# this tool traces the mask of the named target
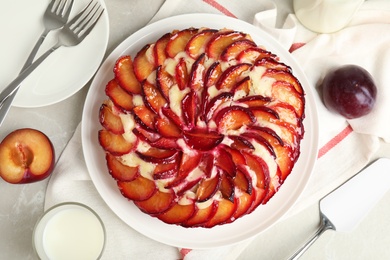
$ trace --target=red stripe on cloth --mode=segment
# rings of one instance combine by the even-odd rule
[[[223,6],[214,0],[204,0],[202,1],[210,5],[225,15],[228,16],[235,18],[237,18],[236,16]]]
[[[298,42],[300,43],[293,43],[290,48],[289,51],[291,53],[296,50],[305,45],[307,43]]]
[[[338,134],[334,137],[320,149],[318,155],[318,159],[320,158],[328,152],[339,143],[344,139],[351,133],[353,132],[353,130],[351,126],[349,125]]]
[[[180,253],[182,258],[180,259],[184,259],[187,254],[193,250],[189,249],[182,248],[181,250],[180,248]]]

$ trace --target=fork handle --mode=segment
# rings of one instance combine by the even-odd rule
[[[47,57],[59,47],[58,44],[47,51],[40,57],[29,66],[6,87],[0,94],[0,106],[2,106],[7,98],[18,89],[20,85],[24,80],[24,79],[32,73]]]
[[[21,70],[21,72],[22,72],[33,63],[35,57],[39,49],[46,37],[50,31],[51,30],[45,29],[40,36],[31,52]],[[8,98],[1,103],[0,108],[0,126],[1,126],[7,114],[16,95],[17,91],[17,88],[13,93],[8,96]]]
[[[26,61],[21,70],[21,72],[22,72],[33,63],[35,57],[39,49],[46,37],[50,31],[51,30],[49,30],[45,28],[41,35],[37,41],[34,47],[30,53]]]
[[[294,254],[289,260],[296,260],[300,258],[315,241],[327,230],[335,228],[333,224],[330,222],[328,218],[322,215],[321,216],[321,224],[319,228],[313,236],[297,251]]]

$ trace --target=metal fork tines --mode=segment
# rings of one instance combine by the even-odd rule
[[[31,65],[38,51],[44,40],[50,31],[61,28],[65,25],[68,20],[73,4],[74,0],[51,0],[51,1],[45,11],[43,17],[43,22],[45,28],[26,61],[21,71],[21,72],[29,66]]]
[[[71,46],[79,44],[91,31],[95,25],[98,21],[104,10],[98,2],[93,3],[93,0],[83,9],[83,10],[68,23],[64,27],[61,32],[62,32],[59,37],[59,46],[63,45],[64,46]]]
[[[79,14],[66,24],[60,32],[58,39],[58,43],[56,44],[35,61],[27,68],[13,81],[0,93],[0,107],[8,97],[19,88],[20,83],[33,71],[52,53],[57,49],[62,46],[68,47],[77,45],[82,42],[85,38],[92,30],[96,24],[99,20],[104,10],[99,3],[92,0]]]

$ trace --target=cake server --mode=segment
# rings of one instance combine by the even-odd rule
[[[350,232],[356,227],[390,188],[390,159],[384,158],[380,158],[333,191],[322,199],[319,204],[321,221],[320,228],[290,259],[298,259],[319,237],[324,232],[330,229],[342,232]]]

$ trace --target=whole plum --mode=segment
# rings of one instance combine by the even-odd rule
[[[329,71],[325,77],[322,84],[323,92],[323,97],[325,105],[328,109],[336,111],[345,117],[349,119],[359,118],[360,117],[368,114],[372,110],[375,103],[376,102],[377,88],[372,77],[368,71],[361,67],[356,65],[344,65],[336,69]]]

